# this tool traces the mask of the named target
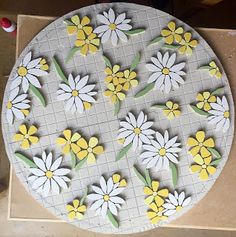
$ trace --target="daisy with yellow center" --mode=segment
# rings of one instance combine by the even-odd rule
[[[214,76],[218,79],[222,77],[222,73],[221,73],[219,68],[214,61],[211,61],[209,64],[209,66],[212,68],[209,70],[209,74],[212,76]]]
[[[207,92],[199,93],[198,92],[197,99],[199,101],[196,105],[199,109],[203,109],[205,111],[209,111],[211,108],[211,104],[209,103],[213,103],[216,102],[216,96],[212,95],[211,94],[210,92],[206,91]]]
[[[178,43],[181,45],[178,50],[180,54],[182,54],[191,55],[192,53],[192,48],[195,48],[197,46],[198,42],[197,40],[193,39],[192,38],[192,34],[190,32],[186,32],[185,34],[184,32],[184,36],[183,39]]]
[[[77,144],[81,149],[81,151],[80,151],[76,154],[79,160],[83,160],[83,159],[87,158],[87,162],[90,164],[95,163],[96,161],[96,155],[99,155],[104,152],[104,150],[103,146],[99,145],[98,144],[98,139],[95,137],[90,137],[88,144],[87,142],[84,138],[80,138],[77,142]]]
[[[136,78],[137,74],[135,73],[137,72],[131,71],[127,69],[127,70],[124,71],[124,77],[119,79],[119,83],[122,84],[124,84],[123,87],[124,90],[127,91],[131,88],[129,87],[136,87],[138,84],[138,80]]]
[[[114,183],[115,184],[119,186],[117,187],[126,187],[127,185],[126,179],[123,178],[122,180],[121,177],[119,174],[114,174],[112,175],[112,179]]]
[[[155,204],[156,203],[161,206],[163,201],[165,197],[167,197],[169,193],[168,189],[164,189],[158,190],[159,186],[159,182],[157,181],[152,181],[151,183],[151,187],[146,186],[145,188],[144,186],[144,194],[148,195],[148,197],[144,200],[145,204],[149,205],[151,203],[155,200]]]
[[[178,43],[182,40],[182,36],[181,35],[183,32],[183,28],[181,27],[176,27],[176,23],[172,21],[170,22],[169,22],[167,26],[168,26],[168,29],[164,29],[161,31],[161,35],[165,38],[165,42],[168,44],[172,44],[174,41]]]
[[[175,116],[176,117],[180,116],[181,112],[179,108],[179,105],[176,103],[171,102],[173,101],[167,101],[166,104],[167,109],[165,109],[163,110],[164,114],[168,117],[168,119],[172,120]]]
[[[198,153],[194,158],[194,160],[195,164],[191,165],[190,169],[192,173],[198,172],[199,174],[199,178],[202,180],[207,180],[209,178],[209,174],[212,175],[216,172],[216,168],[210,164],[212,160],[212,156],[210,155],[208,155],[201,151],[199,155]]]
[[[35,134],[36,133],[38,129],[34,126],[33,125],[29,127],[29,129],[28,130],[25,124],[23,124],[19,126],[19,129],[20,133],[16,133],[14,136],[14,140],[17,141],[22,141],[21,146],[23,149],[27,149],[29,148],[31,144],[35,144],[38,143],[39,139]]]
[[[86,16],[83,17],[81,21],[80,18],[78,15],[75,15],[70,18],[72,19],[70,19],[73,24],[68,24],[67,27],[67,31],[69,35],[77,33],[79,37],[80,36],[84,36],[84,31],[86,34],[90,34],[92,31],[93,30],[91,26],[89,26],[90,22],[90,19]]]
[[[84,213],[87,209],[86,205],[83,205],[83,204],[79,202],[81,201],[78,199],[74,199],[72,202],[72,204],[68,204],[67,203],[66,208],[68,212],[68,218],[72,220],[76,218],[80,220],[83,218],[84,214]]]
[[[98,48],[100,44],[100,40],[95,33],[89,32],[90,33],[82,34],[78,34],[77,36],[77,40],[75,42],[75,46],[77,47],[81,47],[80,52],[82,55],[86,56],[88,52],[94,53],[98,51]]]
[[[211,154],[209,150],[206,148],[212,148],[215,146],[215,142],[214,142],[213,138],[211,138],[205,139],[205,132],[203,131],[198,131],[196,134],[196,138],[190,137],[188,138],[187,143],[188,146],[192,147],[189,151],[190,154],[194,156],[195,156],[200,152],[204,158],[205,157],[210,156]]]
[[[80,134],[76,132],[77,133],[72,134],[72,131],[68,129],[67,129],[63,131],[63,133],[64,137],[58,137],[56,140],[56,144],[63,147],[62,150],[63,154],[67,154],[71,151],[72,151],[76,154],[77,153],[81,150],[79,146],[75,143],[81,138],[81,136]]]
[[[165,209],[162,205],[164,204],[164,200],[163,199],[158,203],[155,201],[150,204],[149,207],[150,209],[152,209],[147,212],[147,216],[150,220],[152,224],[156,224],[160,221],[162,220],[166,220],[168,218],[165,214]]]
[[[105,82],[108,83],[113,83],[115,86],[121,83],[119,81],[122,77],[123,79],[124,73],[122,72],[120,72],[120,66],[118,65],[114,65],[112,68],[108,67],[105,68],[105,72],[107,75],[105,79]]]
[[[112,103],[114,104],[118,101],[116,100],[121,100],[121,101],[125,99],[126,95],[122,92],[123,87],[120,84],[116,86],[112,83],[110,83],[107,86],[108,90],[107,90],[104,92],[104,96],[110,97]]]

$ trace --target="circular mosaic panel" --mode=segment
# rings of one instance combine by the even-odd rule
[[[228,81],[217,57],[202,37],[188,25],[161,11],[145,6],[123,3],[93,5],[71,12],[56,20],[40,32],[28,45],[17,60],[7,84],[4,96],[2,118],[4,140],[8,156],[16,174],[27,190],[33,197],[56,216],[84,229],[104,233],[136,233],[154,228],[174,220],[190,209],[206,195],[221,172],[227,160],[233,138],[234,126],[234,106]],[[74,145],[61,149],[60,145],[65,145],[62,132]],[[68,102],[70,97],[77,97],[83,93],[82,104],[75,99]],[[89,194],[81,205],[81,199],[87,187]],[[22,124],[33,126],[28,132]],[[77,134],[71,139],[68,129]],[[48,154],[52,152],[53,165],[49,154],[46,158],[44,150]],[[124,181],[119,175],[111,176],[116,172],[126,179]],[[72,148],[74,157],[67,153]],[[88,85],[96,85],[84,88],[88,78]],[[80,204],[76,201],[72,203],[73,199],[80,199]],[[92,184],[102,187],[97,190]],[[73,207],[66,207],[71,202]],[[111,67],[117,64],[121,67]],[[146,120],[154,122],[148,124]],[[72,167],[79,164],[76,169]],[[89,153],[95,153],[96,157]],[[40,181],[34,182],[40,177]]]

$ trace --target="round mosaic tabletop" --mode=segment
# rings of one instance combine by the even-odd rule
[[[59,18],[42,30],[27,46],[17,60],[8,80],[4,95],[2,115],[2,128],[7,153],[16,174],[28,192],[44,207],[55,215],[80,228],[101,233],[135,233],[151,229],[167,223],[177,218],[195,206],[208,192],[221,172],[227,160],[232,142],[234,130],[234,105],[228,80],[217,57],[207,43],[194,29],[167,13],[145,6],[123,3],[93,5],[73,11]]]

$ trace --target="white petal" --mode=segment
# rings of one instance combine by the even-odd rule
[[[137,119],[137,127],[141,127],[142,123],[143,125],[144,119],[144,114],[142,110],[139,114],[139,115]]]
[[[127,42],[128,40],[127,35],[126,37],[126,33],[125,35],[121,30],[116,29],[116,32],[118,36],[122,41]]]
[[[109,195],[112,190],[113,188],[113,182],[112,177],[110,177],[107,182],[107,192]]]
[[[43,193],[45,197],[48,196],[49,190],[50,192],[51,184],[50,179],[47,179],[43,186]]]
[[[19,87],[16,87],[16,88],[10,91],[9,100],[9,101],[13,101],[15,99],[19,92]]]
[[[46,176],[43,176],[36,178],[32,185],[32,188],[35,189],[39,188],[41,186],[46,182],[47,178]]]
[[[99,34],[99,33],[107,31],[109,29],[108,25],[102,25],[97,27],[96,27],[94,31],[94,33]]]
[[[57,158],[53,163],[50,169],[52,171],[56,171],[54,170],[58,169],[61,164],[62,160],[62,156],[58,158]]]
[[[37,58],[33,60],[28,63],[27,68],[28,69],[30,69],[36,67],[38,65],[42,58]]]
[[[157,148],[155,146],[151,145],[145,145],[142,147],[146,150],[151,151],[156,153],[157,152]]]
[[[104,218],[105,218],[105,217],[107,213],[108,204],[109,203],[105,202],[102,204],[101,213]]]
[[[133,139],[133,145],[132,146],[134,151],[137,149],[138,145],[138,138],[139,140],[138,135],[135,135]]]
[[[158,142],[161,146],[162,147],[164,147],[164,138],[161,133],[157,131],[155,135]]]
[[[108,18],[110,23],[114,23],[115,19],[115,14],[112,8],[110,8],[108,12]]]
[[[111,35],[111,30],[109,29],[102,35],[101,42],[102,43],[106,43],[109,39]]]
[[[93,97],[86,94],[79,94],[79,97],[84,101],[90,102],[93,103],[97,101],[93,98]]]
[[[48,72],[40,69],[32,68],[34,69],[29,69],[28,71],[29,73],[34,75],[37,76],[44,76],[48,74]]]
[[[179,195],[178,203],[181,207],[185,198],[185,193],[183,192],[182,191]]]
[[[168,130],[165,130],[164,135],[164,139],[165,143],[167,143],[169,139],[169,135]]]
[[[169,159],[166,157],[164,157],[163,160],[163,165],[165,170],[169,170]]]
[[[132,26],[128,24],[124,23],[122,23],[118,25],[117,26],[118,29],[123,31],[127,31],[133,28],[132,27]]]
[[[100,14],[98,14],[97,17],[100,22],[104,24],[109,25],[110,23],[108,19],[104,16]]]
[[[166,216],[170,216],[174,214],[175,212],[176,214],[176,209],[174,210],[167,210],[165,213]]]
[[[162,73],[158,78],[155,83],[155,88],[157,89],[161,89],[161,87],[163,84],[165,77],[164,73],[163,75]]]
[[[72,75],[73,74],[69,74],[68,78],[68,82],[71,89],[74,90],[76,89],[76,87],[74,79]]]
[[[229,129],[230,125],[230,120],[228,119],[226,119],[223,129],[223,132],[225,132]]]
[[[22,64],[24,65],[22,66],[27,66],[30,61],[32,57],[32,52],[30,52],[32,51],[28,52],[24,58]]]
[[[148,70],[152,72],[160,72],[160,70],[156,65],[152,64],[147,64],[145,65]]]
[[[128,130],[128,131],[121,132],[118,136],[117,139],[125,138],[131,134],[132,133],[134,132],[132,130]]]
[[[162,64],[165,68],[168,61],[169,57],[169,52],[168,51],[164,54]]]
[[[191,201],[191,197],[187,197],[189,198],[186,198],[183,202],[182,206],[184,207],[188,205]]]
[[[61,100],[59,101],[63,100],[61,101],[67,100],[72,97],[71,93],[65,93],[57,95],[57,100]]]
[[[52,153],[50,152],[47,156],[46,160],[45,164],[46,162],[46,166],[47,170],[50,170],[52,163]]]
[[[151,83],[157,80],[158,80],[158,79],[162,74],[162,72],[156,72],[152,74],[151,75],[148,79],[148,83]]]
[[[113,204],[110,200],[108,203],[108,207],[111,212],[113,215],[117,215],[117,208],[114,203]]]
[[[143,123],[141,127],[140,126],[141,130],[145,130],[149,128],[153,125],[153,122],[149,121],[144,123]],[[153,133],[154,133],[154,132],[152,129]]]
[[[33,157],[33,160],[36,165],[42,170],[46,172],[47,170],[45,166],[45,164],[43,160],[37,157]]]
[[[154,157],[151,159],[150,160],[147,165],[146,168],[148,169],[154,167],[155,167],[156,164],[159,159],[158,159],[155,157]]]
[[[100,182],[100,186],[103,192],[106,193],[107,193],[107,186],[105,178],[102,176],[101,175]]]
[[[70,173],[70,169],[64,168],[60,168],[56,170],[55,169],[54,174],[58,176],[65,175],[69,173]]]
[[[65,181],[63,180],[65,179],[63,179],[59,176],[54,175],[53,178],[57,183],[58,185],[64,189],[67,189],[68,187]]]
[[[8,123],[11,124],[13,123],[13,114],[12,110],[8,109],[7,110],[6,114]]]
[[[120,122],[120,126],[121,126],[127,129],[132,130],[133,130],[135,126],[133,126],[129,123],[124,121],[122,121]],[[136,123],[135,122],[135,124],[136,124]]]
[[[10,90],[12,90],[20,85],[22,81],[22,77],[19,76],[15,78],[12,82],[10,88]]]
[[[132,125],[135,129],[137,125],[135,116],[130,112],[128,114]]]
[[[170,77],[169,75],[166,75],[164,85],[165,83],[165,93],[168,93],[166,94],[170,93],[171,88],[171,84]]]
[[[13,100],[12,101],[13,105],[15,103],[17,103],[21,102],[27,98],[27,94],[23,94],[19,95]]]
[[[80,90],[87,84],[89,77],[87,74],[86,76],[85,76],[82,78],[80,80],[77,84],[76,86],[76,90]]]
[[[76,105],[73,110],[73,106],[71,110],[72,112],[72,113],[76,111],[77,109],[79,113],[83,113],[84,109],[84,106],[82,100],[78,97],[73,98],[75,99],[75,105]]]
[[[173,72],[177,72],[183,69],[184,68],[186,63],[184,62],[182,63],[180,63],[175,65],[170,68],[170,71]]]
[[[25,118],[23,112],[20,110],[14,107],[12,107],[12,111],[14,115],[17,119],[21,120]]]
[[[74,99],[72,96],[66,103],[65,109],[66,111],[70,111],[73,105],[75,100]]]
[[[132,134],[128,136],[125,140],[124,144],[123,145],[124,147],[131,143],[133,140],[135,136],[135,135],[133,132]]]
[[[177,82],[181,84],[185,84],[183,83],[185,82],[181,76],[176,73],[172,72],[170,72],[169,75],[171,79],[176,81]]]
[[[166,67],[169,68],[173,66],[175,62],[176,58],[176,53],[173,53],[169,58],[168,63],[167,61]]]
[[[160,72],[162,68],[163,70],[163,65],[161,64],[157,58],[153,57],[151,57],[151,61],[157,66],[157,69],[158,67]]]
[[[116,46],[118,42],[118,39],[117,34],[115,30],[114,29],[111,33],[111,41],[114,47],[115,46]]]
[[[169,148],[174,145],[175,141],[176,142],[178,138],[178,136],[177,136],[173,137],[173,138],[166,142],[165,147],[166,148],[168,149]]]
[[[157,171],[161,170],[163,166],[163,158],[159,156],[155,156],[160,158],[158,160],[156,163],[155,167]],[[157,158],[156,157],[156,159],[157,159]]]
[[[93,203],[90,208],[92,209],[90,210],[95,210],[102,206],[102,205],[104,202],[103,198],[101,199],[100,199]],[[91,195],[88,195],[89,200],[90,199],[89,196]]]
[[[115,22],[116,26],[117,25],[124,21],[125,19],[126,13],[121,13],[123,14],[119,14],[116,19]]]
[[[145,135],[143,134],[139,134],[139,137],[143,144],[150,144],[151,143],[149,138]]]
[[[57,194],[61,193],[60,192],[60,189],[58,183],[53,179],[51,179],[51,189],[52,193]]]
[[[173,205],[178,206],[178,202],[173,194],[169,193],[169,196],[168,197],[172,204],[175,204]]]
[[[170,203],[164,203],[163,206],[165,209],[169,209],[169,210],[177,208],[176,207],[176,206]]]
[[[110,199],[113,203],[118,204],[123,204],[125,202],[124,199],[123,199],[120,197],[116,196],[112,196],[111,198],[110,196]]]
[[[157,153],[156,152],[146,151],[147,152],[143,152],[140,156],[140,158],[149,158],[155,156]]]
[[[66,92],[71,92],[72,90],[67,84],[63,83],[62,83],[58,86]]]
[[[218,131],[222,129],[225,123],[226,119],[224,117],[221,121],[220,120],[216,126],[216,130]]]
[[[87,197],[88,199],[96,201],[96,200],[103,199],[103,195],[97,194],[91,193],[93,194],[89,194]]]
[[[90,186],[92,187],[93,191],[97,193],[98,194],[104,195],[106,193],[102,191],[102,189],[94,185]]]
[[[79,92],[82,93],[87,93],[93,90],[95,86],[93,83],[92,85],[88,85],[82,88],[82,90],[81,88]]]
[[[166,155],[167,158],[171,161],[176,164],[178,164],[179,161],[177,159],[173,154],[167,152]]]
[[[229,110],[229,106],[227,100],[225,96],[223,96],[222,99],[222,104],[225,110]]]

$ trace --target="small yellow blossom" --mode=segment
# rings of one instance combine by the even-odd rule
[[[115,184],[119,184],[118,188],[119,187],[126,187],[127,185],[126,179],[121,179],[121,176],[118,174],[113,174],[112,177],[113,181]]]
[[[29,129],[28,130],[25,124],[23,124],[19,126],[19,129],[20,133],[16,133],[14,136],[14,140],[17,141],[22,141],[21,146],[23,149],[27,149],[29,148],[31,144],[35,144],[38,143],[39,139],[38,137],[34,135],[38,130],[37,127],[33,126],[33,125],[29,127]]]
[[[212,108],[211,107],[210,103],[212,103],[216,102],[216,97],[210,93],[211,92],[205,91],[207,92],[199,93],[198,92],[197,99],[199,102],[196,104],[199,109],[203,109],[204,111],[208,111]]]
[[[179,43],[182,39],[181,33],[182,35],[183,31],[183,28],[181,27],[176,28],[176,23],[172,21],[168,23],[168,29],[163,29],[161,32],[161,34],[164,38],[165,36],[165,42],[168,44],[172,44],[174,41],[175,39],[175,42]]]
[[[121,101],[125,99],[126,96],[122,91],[123,88],[122,85],[118,84],[120,85],[115,86],[111,83],[110,82],[107,86],[108,90],[107,89],[104,93],[104,96],[107,96],[111,98],[111,102],[116,104],[117,100],[121,100]]]
[[[49,69],[49,65],[47,64],[46,59],[43,58],[41,59],[39,65],[40,63],[40,69],[44,71],[47,71]]]
[[[105,79],[105,82],[108,83],[113,83],[116,87],[116,85],[120,84],[119,81],[120,78],[123,78],[124,74],[125,73],[118,71],[120,70],[120,66],[118,65],[114,65],[112,69],[108,67],[105,68],[105,72],[107,75]]]
[[[191,39],[192,35],[190,32],[186,32],[185,34],[184,32],[184,38],[178,43],[181,45],[178,50],[180,54],[182,54],[191,55],[192,53],[192,48],[195,48],[197,46],[198,42],[198,41],[194,39],[194,40]]]
[[[127,70],[124,71],[124,76],[123,78],[119,78],[119,82],[120,84],[124,84],[123,87],[124,90],[127,91],[131,88],[129,87],[136,87],[138,84],[138,80],[136,78],[137,74],[135,73],[137,72],[131,71],[127,69]]]
[[[209,70],[209,74],[212,76],[214,76],[218,79],[222,77],[222,73],[221,73],[219,68],[214,61],[211,61],[209,64],[209,66],[212,68]]]
[[[179,105],[176,103],[171,102],[173,101],[168,101],[167,100],[166,105],[168,109],[164,109],[163,111],[164,113],[168,118],[169,119],[171,120],[172,119],[175,117],[176,117],[180,116],[181,112],[179,108]]]
[[[84,205],[80,205],[80,200],[76,199],[75,198],[72,202],[72,204],[68,204],[67,203],[66,208],[68,212],[68,218],[72,220],[76,218],[80,220],[83,218],[84,214],[84,213],[87,209],[88,208]]]

